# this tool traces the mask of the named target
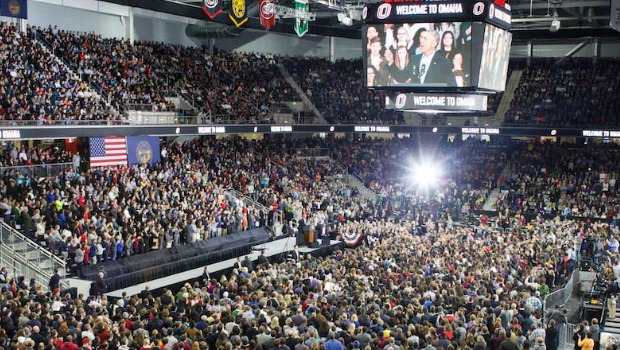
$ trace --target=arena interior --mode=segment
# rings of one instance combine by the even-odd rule
[[[390,0],[384,2],[341,0],[0,0],[0,283],[0,349],[39,350],[178,350],[616,350],[620,341],[620,318],[616,318],[620,271],[619,248],[620,102],[620,3],[616,0],[495,0]]]

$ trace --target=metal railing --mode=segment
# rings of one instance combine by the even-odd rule
[[[59,274],[63,279],[66,275],[66,262],[49,251],[36,243],[3,221],[0,224],[0,261],[3,265],[11,268],[16,276],[24,276],[29,280],[33,278],[45,289],[47,289],[48,283],[54,273],[54,269],[57,269]],[[67,288],[68,284],[64,281],[61,285],[62,288]]]
[[[124,111],[136,111],[159,112],[176,112],[178,108],[171,103],[167,103],[167,108],[163,110],[159,108],[162,106],[158,103],[149,103],[145,104],[137,103],[128,103],[123,105]]]
[[[49,49],[50,52],[64,64],[71,69],[79,69],[76,65],[71,63],[66,57],[57,55],[55,49],[55,45],[49,41],[42,35],[37,31],[35,31],[34,34],[37,41],[43,46]],[[111,97],[108,92],[95,81],[91,79],[84,80],[82,75],[80,73],[80,80],[87,82],[92,91],[96,91],[109,105]],[[100,73],[96,73],[95,75]]]
[[[331,153],[329,149],[327,148],[292,148],[291,150],[290,148],[290,153],[295,154],[297,158],[305,158],[326,157],[330,157]]]
[[[73,167],[73,163],[68,162],[66,163],[44,164],[27,165],[19,166],[14,166],[0,167],[0,175],[3,175],[8,172],[18,172],[22,174],[31,176],[36,178],[41,177],[52,177],[57,175],[63,171]]]
[[[0,120],[0,127],[38,126],[75,126],[98,125],[104,126],[115,125],[125,125],[130,124],[124,120],[114,120],[110,119],[102,120],[75,120],[67,119],[65,120],[53,120],[49,121],[37,120]]]
[[[237,190],[232,188],[229,188],[224,191],[229,197],[241,199],[246,207],[251,208],[257,211],[262,212],[266,214],[270,211],[267,207],[248,196]]]

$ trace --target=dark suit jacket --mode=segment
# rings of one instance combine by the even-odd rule
[[[457,85],[455,77],[452,72],[453,64],[436,52],[431,61],[430,66],[426,68],[427,72],[425,78],[424,85],[432,84],[431,85],[441,86],[456,87]],[[422,54],[416,55],[412,58],[411,62],[413,69],[414,83],[421,84],[419,71],[420,67],[420,62],[422,58]]]

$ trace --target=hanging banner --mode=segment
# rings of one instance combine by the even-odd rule
[[[300,38],[301,37],[308,32],[308,22],[307,17],[308,19],[309,6],[307,0],[295,0],[295,9],[298,16],[296,17],[294,30]]]
[[[211,19],[213,19],[223,12],[222,7],[220,0],[202,0],[203,4],[202,8],[206,15]]]
[[[269,0],[260,0],[260,22],[263,27],[268,30],[275,25],[275,16],[274,12],[273,3]]]
[[[232,9],[230,13],[229,12],[229,17],[236,27],[242,26],[248,19],[246,9],[246,0],[232,0],[231,3]]]
[[[616,30],[616,31],[620,31],[620,0],[611,0],[610,15],[610,27]]]
[[[0,0],[0,14],[1,16],[17,18],[24,19],[28,18],[27,0]]]

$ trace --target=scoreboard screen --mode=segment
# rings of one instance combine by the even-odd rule
[[[393,94],[429,92],[436,93],[486,93],[504,90],[511,39],[510,29],[511,15],[509,8],[486,0],[384,0],[383,2],[367,4],[362,13],[365,23],[362,29],[362,42],[367,88],[388,90]],[[485,106],[477,98],[463,99],[463,101],[476,101],[475,106]]]
[[[473,32],[471,22],[441,22],[437,23],[390,23],[370,25],[363,28],[363,39],[366,44],[362,46],[365,53],[366,81],[367,87],[392,87],[396,88],[417,87],[444,87],[448,88],[465,87],[471,87],[472,38]]]

